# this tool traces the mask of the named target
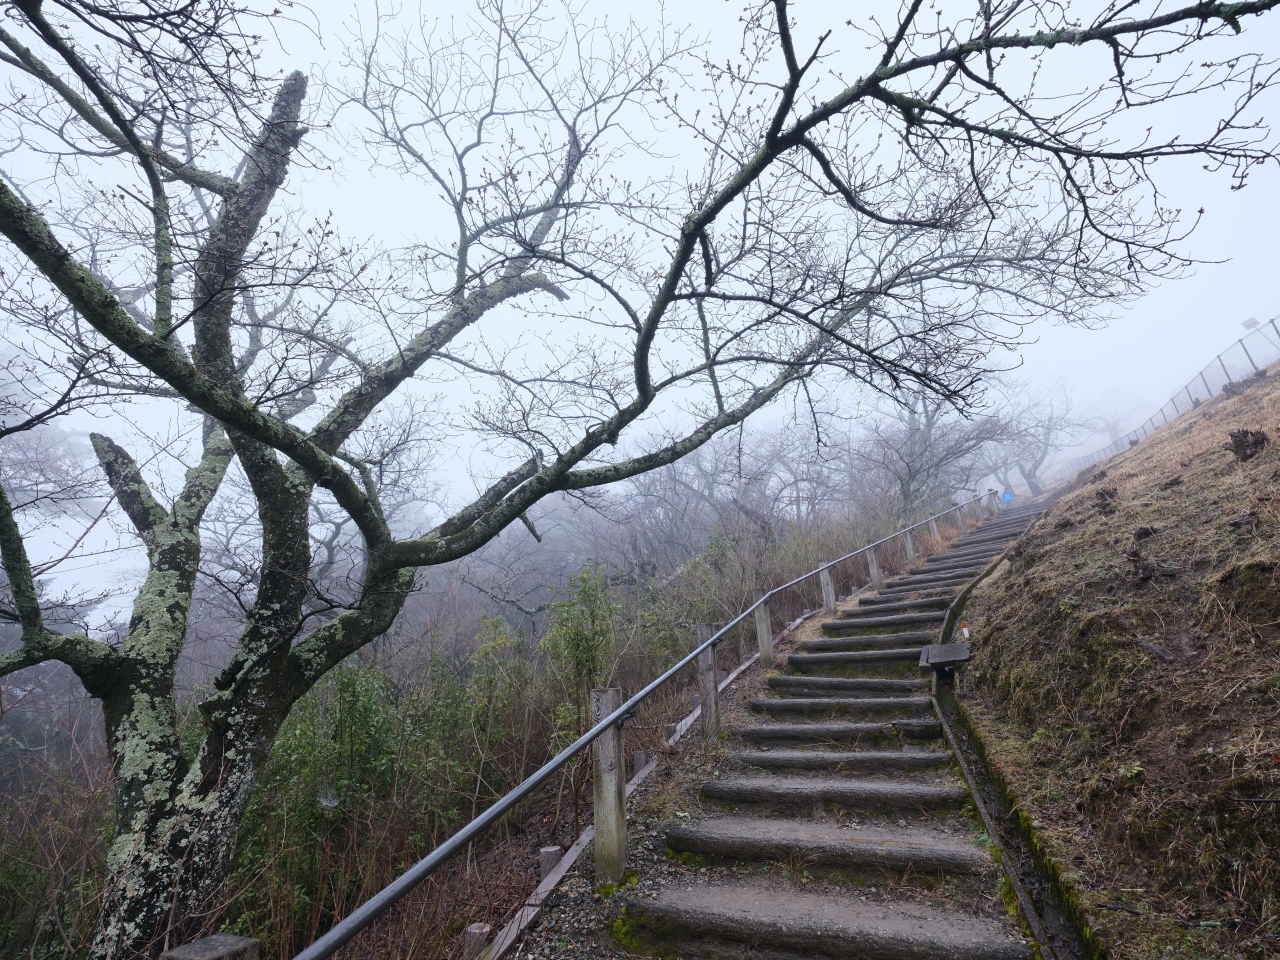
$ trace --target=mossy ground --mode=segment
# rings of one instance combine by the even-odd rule
[[[1109,958],[1272,957],[1280,953],[1280,804],[1249,802],[1280,797],[1280,496],[1280,382],[1272,375],[1236,395],[1207,402],[1123,454],[1088,471],[1017,547],[1004,567],[975,593],[966,614],[975,636],[975,660],[961,694],[993,768],[1018,803],[1017,813],[1061,874],[1099,946]],[[1243,462],[1228,448],[1230,431],[1265,430],[1273,439],[1261,453]]]

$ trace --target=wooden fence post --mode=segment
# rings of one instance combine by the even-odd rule
[[[936,520],[937,519],[929,519],[929,528],[931,536],[934,540],[940,539],[940,535]]]
[[[883,581],[874,548],[867,550],[865,553],[868,565],[871,583],[875,590],[880,591],[883,586]]]
[[[766,669],[772,667],[774,660],[773,640],[769,606],[767,601],[761,601],[755,610],[755,618],[760,659],[761,664]],[[764,597],[765,593],[761,591],[760,598]]]
[[[161,954],[161,960],[259,960],[259,940],[230,934],[218,933],[187,944],[169,949]]]
[[[836,598],[834,586],[830,568],[823,568],[819,574],[824,607],[825,612],[829,616],[836,616]]]
[[[701,727],[704,749],[717,740],[720,730],[720,716],[718,696],[718,673],[715,650],[713,646],[704,650],[699,654],[696,662],[700,683]],[[711,626],[699,624],[697,628],[697,638],[699,646],[711,637]]]
[[[625,761],[623,756],[621,728],[615,724],[600,735],[593,744],[595,764],[594,779],[594,851],[596,887],[622,882],[625,870],[627,842],[625,800]],[[592,722],[598,724],[622,705],[621,688],[591,690]]]
[[[916,554],[912,534],[910,529],[904,531],[905,539],[905,546],[908,563],[910,565],[914,565],[916,561]]]

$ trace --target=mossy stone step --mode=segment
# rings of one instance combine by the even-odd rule
[[[941,725],[935,720],[914,718],[893,721],[873,722],[769,723],[738,728],[733,732],[742,739],[755,744],[789,744],[795,746],[820,747],[835,745],[859,744],[863,742],[880,743],[898,743],[903,740],[922,741],[935,740],[942,736]]]
[[[945,612],[941,610],[916,613],[888,615],[880,615],[875,611],[869,611],[867,616],[853,616],[847,615],[838,620],[829,620],[822,623],[822,631],[828,635],[840,635],[862,631],[883,631],[893,628],[939,624],[945,619]]]
[[[803,696],[813,695],[822,696],[866,696],[911,695],[923,693],[928,685],[923,679],[911,679],[808,677],[782,675],[769,677],[766,685],[775,692]]]
[[[887,781],[869,779],[790,776],[760,776],[710,780],[704,783],[701,791],[704,799],[728,805],[757,807],[777,811],[795,811],[811,813],[820,806],[864,812],[922,813],[958,809],[969,800],[968,791],[961,787],[934,785],[909,780]]]
[[[858,599],[858,606],[842,611],[842,619],[855,619],[864,615],[884,615],[896,612],[935,610],[945,610],[951,603],[953,597],[927,597],[904,600],[900,598],[875,596]]]
[[[993,868],[992,856],[975,844],[963,842],[936,829],[891,829],[864,827],[857,829],[821,822],[804,822],[767,818],[724,817],[673,826],[666,831],[666,846],[675,852],[698,854],[724,860],[755,862],[801,861],[807,866],[860,870],[871,869],[896,873],[973,873]]]
[[[955,761],[950,751],[932,751],[921,748],[912,751],[898,750],[866,750],[844,751],[777,749],[743,751],[733,755],[733,759],[743,764],[769,770],[801,770],[867,774],[913,773],[948,767]]]
[[[898,717],[911,717],[924,716],[932,713],[932,703],[928,697],[899,696],[874,698],[796,697],[782,697],[757,699],[750,702],[750,708],[754,711],[776,717],[793,717],[797,716],[816,717],[848,716],[863,717],[881,716]]]
[[[655,898],[638,900],[628,907],[626,926],[631,947],[642,946],[667,957],[708,958],[749,957],[758,960],[1026,960],[1033,954],[1011,923],[979,918],[956,911],[915,903],[868,903],[852,893],[811,893],[781,889],[775,883],[753,883],[718,883],[665,888]]]

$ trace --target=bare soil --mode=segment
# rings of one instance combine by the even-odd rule
[[[1280,382],[1271,375],[1190,411],[1127,452],[1088,470],[1014,550],[1007,564],[977,591],[967,610],[976,656],[959,694],[995,774],[1008,790],[1019,823],[1061,879],[1065,895],[1091,934],[1095,952],[1113,959],[1280,957],[1280,802],[1280,729],[1280,411]]]

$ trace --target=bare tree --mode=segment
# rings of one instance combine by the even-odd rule
[[[1033,496],[1041,496],[1045,491],[1039,473],[1054,454],[1077,443],[1090,429],[1089,420],[1078,413],[1072,386],[1061,380],[1044,389],[1036,389],[1023,381],[1009,381],[1004,388],[1004,407],[1009,429],[1001,441],[991,446],[984,461],[984,471],[993,474],[1006,490],[1012,490],[1011,473],[1016,470]]]
[[[993,345],[1015,342],[1025,322],[1047,314],[1086,320],[1100,304],[1136,295],[1147,278],[1178,271],[1174,216],[1143,196],[1158,158],[1193,155],[1237,178],[1272,157],[1269,133],[1244,115],[1275,79],[1270,66],[1225,38],[1280,0],[1074,7],[985,0],[955,20],[927,16],[910,0],[891,23],[859,22],[871,50],[837,54],[827,33],[801,50],[784,0],[750,6],[741,57],[703,65],[709,93],[678,84],[693,55],[677,32],[605,31],[532,3],[519,11],[485,1],[456,30],[378,20],[354,29],[346,78],[329,90],[335,126],[434,204],[421,221],[447,226],[379,259],[280,195],[291,169],[305,161],[307,77],[257,75],[251,11],[221,0],[182,4],[8,0],[0,40],[8,77],[0,231],[7,239],[4,320],[54,353],[65,384],[139,398],[196,438],[184,473],[167,496],[123,444],[102,432],[92,438],[98,464],[148,556],[126,635],[118,644],[47,628],[19,516],[0,495],[0,545],[24,644],[0,659],[2,674],[54,659],[69,665],[103,706],[118,801],[96,957],[150,954],[212,925],[238,823],[283,717],[320,677],[388,629],[414,586],[415,571],[470,555],[552,493],[584,491],[672,464],[778,398],[837,374],[876,390],[965,405]],[[233,654],[198,707],[204,736],[194,756],[179,748],[174,683],[200,569],[205,516],[234,465],[252,492],[255,542]],[[484,449],[491,475],[469,501],[410,530],[392,526],[363,438],[375,418],[419,401],[431,380],[465,379],[477,402],[440,413],[424,440]],[[1207,131],[1128,139],[1128,114],[1199,94],[1227,99]],[[616,171],[658,167],[656,118],[666,115],[702,162],[698,169],[635,183]],[[1115,70],[1074,92],[1039,95],[1030,78],[1095,50],[1109,53]],[[353,581],[335,597],[316,585],[329,527],[351,529]],[[47,163],[57,176],[21,175]],[[56,388],[36,406],[55,409]]]
[[[949,499],[955,492],[968,489],[989,470],[979,467],[987,450],[1008,438],[1013,431],[999,410],[974,411],[962,416],[946,399],[935,397],[920,388],[901,391],[890,415],[870,426],[864,441],[849,452],[866,469],[891,480],[898,512],[897,521],[914,519],[924,511]]]

